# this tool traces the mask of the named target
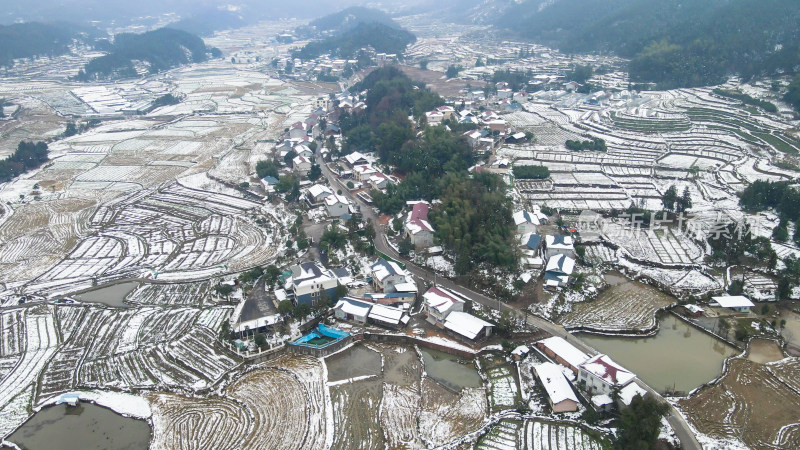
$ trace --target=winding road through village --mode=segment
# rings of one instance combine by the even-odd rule
[[[407,269],[416,277],[429,283],[439,285],[463,295],[484,306],[504,312],[508,312],[521,319],[532,329],[538,329],[555,336],[560,336],[582,351],[592,355],[600,353],[576,337],[559,325],[509,305],[498,300],[490,298],[442,276],[437,275],[432,271],[418,266],[401,256],[393,247],[388,244],[384,225],[379,224],[377,215],[371,206],[366,204],[349,190],[330,169],[326,163],[321,165],[323,174],[331,186],[341,190],[354,204],[359,205],[363,217],[372,221],[376,229],[376,238],[374,243],[377,250],[405,264]],[[674,431],[684,449],[699,450],[703,449],[691,428],[677,409],[663,399],[659,393],[637,378],[637,384],[656,398],[660,399],[669,405],[667,420]],[[317,158],[322,162],[322,157],[318,153]]]

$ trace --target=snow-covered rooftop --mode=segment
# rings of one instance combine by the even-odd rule
[[[580,365],[581,369],[585,370],[610,385],[624,386],[637,377],[636,375],[616,363],[608,356],[604,354],[598,354]]]
[[[716,296],[711,299],[722,307],[728,308],[732,308],[751,307],[755,306],[749,299],[743,296]]]
[[[343,311],[346,314],[361,317],[365,317],[368,315],[373,304],[348,297],[344,297],[338,301],[334,309]]]
[[[405,224],[406,229],[412,234],[416,234],[423,231],[427,231],[431,232],[434,231],[428,220],[429,203],[425,202],[419,202],[413,205],[412,210],[408,215]]]
[[[577,368],[581,364],[587,360],[589,356],[562,338],[557,336],[553,336],[539,341],[536,343],[544,346],[557,356],[565,361],[572,366]]]
[[[423,296],[423,298],[428,305],[440,313],[447,311],[455,304],[463,301],[455,296],[453,293],[446,289],[435,286],[429,289]]]
[[[452,311],[447,317],[444,323],[444,327],[467,338],[472,340],[476,338],[485,327],[492,327],[492,324],[470,314],[459,311]]]
[[[404,310],[380,304],[373,304],[368,316],[371,319],[376,320],[394,325],[397,325],[403,321]]]
[[[553,405],[558,404],[566,400],[570,400],[577,403],[578,400],[572,388],[560,369],[556,364],[545,362],[534,367],[535,372],[545,389]]]
[[[635,383],[631,383],[626,386],[620,390],[620,398],[625,405],[630,405],[631,402],[636,395],[639,395],[643,397],[648,393]]]

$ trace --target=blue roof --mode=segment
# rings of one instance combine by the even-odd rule
[[[531,250],[535,250],[540,246],[542,239],[540,235],[536,234],[531,234],[527,243],[526,242],[527,247],[531,249]]]
[[[279,180],[271,176],[267,176],[263,178],[264,181],[271,185],[276,184],[280,181]]]
[[[567,236],[561,235],[553,235],[553,244],[557,244],[566,245],[565,238]]]

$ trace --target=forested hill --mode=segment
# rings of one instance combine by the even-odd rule
[[[78,80],[88,80],[100,78],[115,78],[136,76],[134,65],[135,60],[149,65],[149,71],[153,73],[190,63],[206,61],[210,57],[217,57],[221,55],[218,49],[206,46],[202,39],[185,31],[166,28],[156,30],[140,34],[123,33],[116,36],[110,52],[106,55],[91,60],[78,75]]]
[[[416,37],[411,33],[403,29],[395,28],[379,23],[371,23],[359,23],[355,28],[337,35],[326,38],[320,41],[314,41],[294,53],[294,57],[307,60],[315,58],[323,54],[330,53],[335,57],[352,59],[360,48],[371,46],[378,52],[385,53],[402,54],[407,46],[416,41]]]
[[[495,23],[499,26],[569,52],[612,52],[631,59],[630,74],[633,82],[656,82],[663,88],[716,84],[732,73],[747,77],[784,71],[793,72],[800,63],[800,26],[800,3],[796,0],[558,0],[546,4],[540,0],[528,0],[512,8]]]
[[[335,35],[354,29],[360,24],[371,23],[378,23],[393,28],[401,28],[392,19],[388,14],[380,10],[363,7],[350,7],[338,12],[321,17],[311,22],[306,26],[298,27],[295,33],[299,36],[306,37],[315,37]]]
[[[82,27],[69,24],[59,23],[54,24],[31,22],[4,26],[0,25],[0,65],[10,65],[14,59],[27,58],[38,56],[55,56],[68,53],[70,44],[75,40],[83,40],[87,41],[101,34],[99,30],[87,27]]]

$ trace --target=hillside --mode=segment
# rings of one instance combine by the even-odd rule
[[[238,28],[244,26],[246,22],[238,14],[228,11],[223,11],[213,9],[198,13],[174,23],[170,23],[167,27],[172,29],[181,30],[199,36],[211,36],[216,31]]]
[[[720,83],[729,74],[739,74],[745,77],[773,73],[780,69],[792,69],[800,60],[796,49],[800,41],[800,31],[796,24],[800,18],[800,3],[793,0],[560,0],[553,2],[530,0],[512,8],[496,22],[498,26],[569,52],[612,52],[631,59],[630,74],[633,82],[654,82],[663,88],[695,86]]]
[[[165,28],[141,34],[124,33],[116,36],[109,54],[93,59],[79,72],[78,79],[83,81],[98,78],[112,78],[136,76],[134,65],[137,61],[147,65],[149,71],[153,73],[186,64],[206,61],[210,56],[214,57],[219,56],[219,50],[214,48],[206,47],[202,39],[185,31]]]
[[[4,26],[0,25],[0,65],[10,65],[14,59],[46,55],[51,57],[68,53],[70,44],[75,40],[87,40],[100,34],[99,30],[62,23],[54,24],[33,22]]]
[[[353,58],[359,49],[370,45],[378,52],[385,53],[402,54],[407,46],[416,41],[416,37],[411,33],[403,29],[395,28],[379,23],[359,23],[356,27],[346,32],[317,41],[312,42],[294,53],[294,57],[308,60],[330,52],[335,57],[344,58]]]
[[[359,23],[366,23],[375,22],[390,26],[397,27],[397,26],[388,14],[380,10],[363,7],[350,7],[336,13],[330,14],[313,21],[308,25],[322,31],[342,31],[353,28]]]

